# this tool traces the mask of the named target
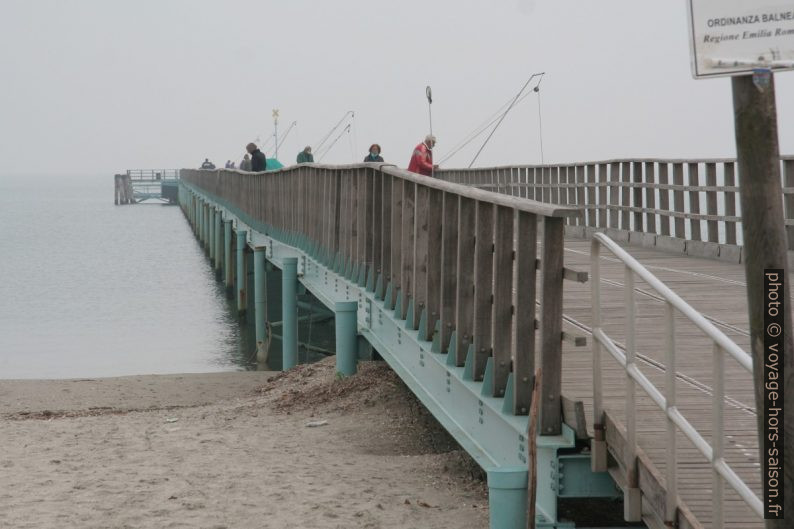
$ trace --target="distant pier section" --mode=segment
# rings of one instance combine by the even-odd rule
[[[114,179],[115,186],[114,203],[118,205],[133,204],[154,201],[176,205],[178,197],[179,169],[131,169],[122,174],[115,174]]]

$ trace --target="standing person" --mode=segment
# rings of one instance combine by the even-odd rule
[[[227,169],[231,168],[231,161],[229,160],[227,160],[226,164],[225,162],[225,167],[223,168]]]
[[[239,169],[242,171],[251,171],[251,162],[250,158],[248,154],[245,154],[243,160],[241,161]]]
[[[438,165],[434,165],[432,151],[436,143],[436,137],[432,135],[427,135],[423,143],[421,143],[415,148],[408,167],[408,171],[420,174],[426,176],[432,176],[434,170],[438,169]]]
[[[381,148],[378,144],[374,144],[370,146],[368,155],[364,158],[363,162],[385,162],[381,155],[380,157]]]
[[[215,169],[215,165],[207,159],[206,157],[204,161],[201,165],[201,169]]]
[[[254,172],[260,172],[266,170],[266,158],[264,153],[262,153],[254,143],[249,143],[246,147],[247,152],[251,155],[251,170]]]
[[[311,146],[306,146],[303,151],[300,152],[297,156],[297,163],[313,163],[314,161],[313,155],[311,151]]]

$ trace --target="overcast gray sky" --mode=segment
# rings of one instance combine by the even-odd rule
[[[385,159],[405,167],[413,147],[429,130],[424,88],[431,84],[438,160],[518,91],[532,72],[547,72],[541,87],[545,161],[564,162],[639,156],[682,157],[733,156],[735,152],[729,79],[693,80],[690,74],[685,1],[577,0],[324,1],[187,1],[165,0],[106,1],[1,0],[0,9],[0,173],[112,173],[129,168],[197,166],[205,156],[222,165],[228,157],[238,161],[248,140],[272,134],[271,108],[280,108],[282,131],[294,120],[298,123],[283,145],[279,158],[290,164],[302,146],[318,142],[348,109],[356,111],[351,134],[342,136],[323,162],[344,163],[362,159],[370,142],[381,143]],[[477,165],[540,162],[537,97],[534,93],[512,111],[478,160]],[[776,75],[781,152],[794,155],[794,72]],[[444,165],[467,166],[482,141],[480,139]]]

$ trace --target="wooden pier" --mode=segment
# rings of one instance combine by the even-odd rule
[[[114,182],[115,186],[114,201],[116,205],[136,204],[151,201],[155,201],[176,204],[178,192],[179,169],[132,169],[123,174],[114,174]]]
[[[518,513],[526,510],[527,468],[537,468],[538,527],[570,527],[556,515],[558,499],[612,496],[621,489],[627,520],[643,520],[648,526],[762,528],[758,505],[761,488],[753,378],[748,366],[749,335],[736,182],[739,178],[732,160],[620,160],[563,166],[531,166],[439,171],[433,180],[385,164],[309,165],[256,174],[222,170],[182,170],[179,202],[197,234],[241,300],[249,295],[245,267],[255,262],[254,276],[265,273],[263,262],[284,270],[284,292],[291,292],[300,283],[340,317],[341,305],[357,302],[357,323],[337,343],[337,355],[350,373],[350,333],[357,334],[384,358],[454,437],[488,472],[491,501],[512,507],[491,510],[491,527],[523,527]],[[541,367],[538,461],[528,461],[526,435],[536,365]],[[794,158],[783,158],[784,200],[791,245],[794,240]],[[284,365],[298,338],[284,331]],[[283,319],[296,310],[285,295]],[[243,258],[246,252],[258,252],[259,262]],[[595,236],[604,232],[623,246]]]

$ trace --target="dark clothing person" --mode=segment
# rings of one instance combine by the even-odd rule
[[[251,171],[256,172],[266,171],[266,156],[262,151],[257,148],[251,154]]]
[[[379,154],[373,157],[373,153],[369,153],[364,159],[363,161],[366,162],[384,162],[384,161],[383,157],[379,155]]]
[[[301,151],[297,156],[297,163],[313,163],[314,161],[313,154],[309,152]]]
[[[205,159],[201,166],[201,169],[215,169],[215,165],[207,159]]]

